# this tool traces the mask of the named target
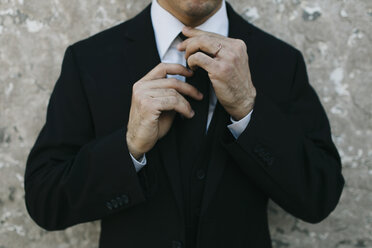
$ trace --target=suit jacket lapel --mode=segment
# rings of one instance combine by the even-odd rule
[[[154,32],[151,20],[150,9],[150,5],[134,18],[128,22],[128,26],[125,35],[131,41],[127,47],[124,56],[127,56],[126,70],[133,83],[140,79],[161,62],[158,52],[155,39]],[[183,199],[180,173],[177,150],[175,131],[173,127],[172,127],[165,137],[158,141],[157,145],[160,151],[160,155],[163,161],[163,164],[169,178],[170,183],[183,220],[183,205]]]
[[[216,108],[214,112],[214,118],[217,114],[218,116],[216,125],[216,129],[214,135],[215,136],[211,153],[211,158],[209,163],[201,209],[201,217],[205,214],[209,204],[215,193],[222,176],[226,162],[227,158],[227,153],[224,149],[221,143],[221,137],[226,130],[229,120],[230,116],[229,115],[220,104],[218,101]],[[248,45],[249,40],[248,37],[252,30],[250,25],[232,9],[232,8],[227,2],[227,11],[229,19],[229,37],[233,38],[237,38],[242,40]],[[251,47],[248,48],[251,50]]]
[[[125,35],[128,41],[124,49],[124,57],[126,62],[125,67],[126,76],[130,78],[133,83],[134,83],[140,79],[161,62],[158,53],[153,29],[151,20],[150,11],[150,4],[140,13],[132,19],[125,24],[127,24],[124,35]]]

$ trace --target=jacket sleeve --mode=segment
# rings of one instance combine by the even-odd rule
[[[344,183],[343,177],[341,173],[341,161],[336,148],[332,141],[329,123],[325,112],[315,92],[309,83],[304,60],[300,52],[296,50],[296,67],[290,93],[290,98],[288,104],[277,104],[262,92],[258,92],[251,121],[236,142],[227,131],[222,143],[230,155],[242,169],[249,179],[253,182],[275,202],[285,210],[295,216],[305,221],[313,223],[319,222],[328,216],[338,203]]]
[[[125,138],[126,130],[125,126],[104,137],[96,138],[94,134],[94,127],[87,99],[80,79],[72,45],[67,49],[64,58],[61,73],[52,93],[48,106],[46,122],[41,131],[34,146],[29,155],[27,162],[25,176],[25,199],[28,212],[36,223],[47,230],[60,230],[79,223],[96,220],[113,213],[130,208],[145,201],[145,193],[141,185],[141,178],[136,172],[127,147]]]

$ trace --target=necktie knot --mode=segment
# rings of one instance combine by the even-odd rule
[[[178,36],[183,42],[185,40],[189,37],[186,37],[181,31]]]

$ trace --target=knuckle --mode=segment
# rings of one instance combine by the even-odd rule
[[[142,96],[144,96],[143,91],[142,89],[133,89],[132,96],[133,101],[135,102],[139,102],[141,105],[141,101],[142,102],[144,97]]]
[[[178,93],[177,92],[175,89],[169,89],[169,92],[170,96],[177,96]]]
[[[141,85],[141,81],[137,81],[139,82],[134,83],[132,88],[132,92],[135,93],[138,91]]]
[[[240,39],[236,39],[237,45],[238,48],[242,51],[246,51],[247,48],[245,42],[244,41]]]
[[[163,104],[162,105],[161,101],[154,101],[152,104],[151,109],[148,110],[149,113],[156,113],[160,111],[161,111]]]
[[[169,83],[170,81],[171,86],[176,87],[178,84],[178,80],[175,78],[169,78]]]
[[[179,102],[180,104],[180,105],[184,106],[188,109],[191,109],[191,106],[189,102],[183,97],[182,97]]]
[[[202,58],[203,54],[201,51],[199,51],[195,53],[195,58],[200,59]]]
[[[171,82],[174,84],[178,84],[178,80],[175,78],[171,78]]]
[[[158,67],[162,69],[165,68],[166,64],[164,62],[160,62],[162,63],[159,63]]]
[[[179,100],[178,97],[174,96],[171,96],[169,99],[169,103],[173,105],[177,104]]]
[[[192,109],[192,108],[189,102],[187,101],[185,101],[185,105],[190,112]]]
[[[207,64],[207,66],[211,64],[212,62],[213,64],[213,60],[211,60],[204,56],[202,56],[201,59],[206,66]]]
[[[159,65],[159,68],[162,73],[165,73],[167,68],[167,64],[163,62],[162,61]]]
[[[192,112],[192,108],[191,108],[190,104],[186,104],[185,107],[185,112],[189,113]]]
[[[161,99],[160,103],[162,107],[166,107],[167,106],[169,102],[168,98],[165,98]]]
[[[188,62],[192,64],[197,63],[195,62],[200,61],[201,57],[201,52],[197,52],[195,53],[189,57],[189,61]]]
[[[190,64],[192,64],[194,60],[195,54],[190,55],[187,59],[187,63],[190,67]]]

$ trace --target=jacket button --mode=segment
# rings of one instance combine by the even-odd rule
[[[106,207],[110,210],[112,210],[113,207],[111,203],[110,202],[106,202]]]
[[[124,205],[128,204],[129,202],[129,197],[128,196],[124,194],[124,195],[121,196],[121,199]]]
[[[182,248],[182,243],[179,241],[172,241],[172,248]]]
[[[274,161],[274,158],[270,157],[271,158],[266,161],[266,162],[269,166],[273,165]]]
[[[260,153],[264,152],[264,149],[262,145],[258,144],[259,145],[256,145],[253,151],[257,154],[262,154]]]
[[[121,207],[123,205],[123,201],[121,197],[116,197],[116,201],[117,201],[119,206]]]
[[[272,158],[271,154],[267,153],[266,153],[262,155],[263,159],[266,161],[271,159]]]
[[[111,203],[114,208],[117,208],[118,207],[118,203],[114,198],[113,200],[112,198]]]
[[[200,180],[204,179],[205,177],[205,171],[203,169],[199,169],[196,174],[197,178]]]

